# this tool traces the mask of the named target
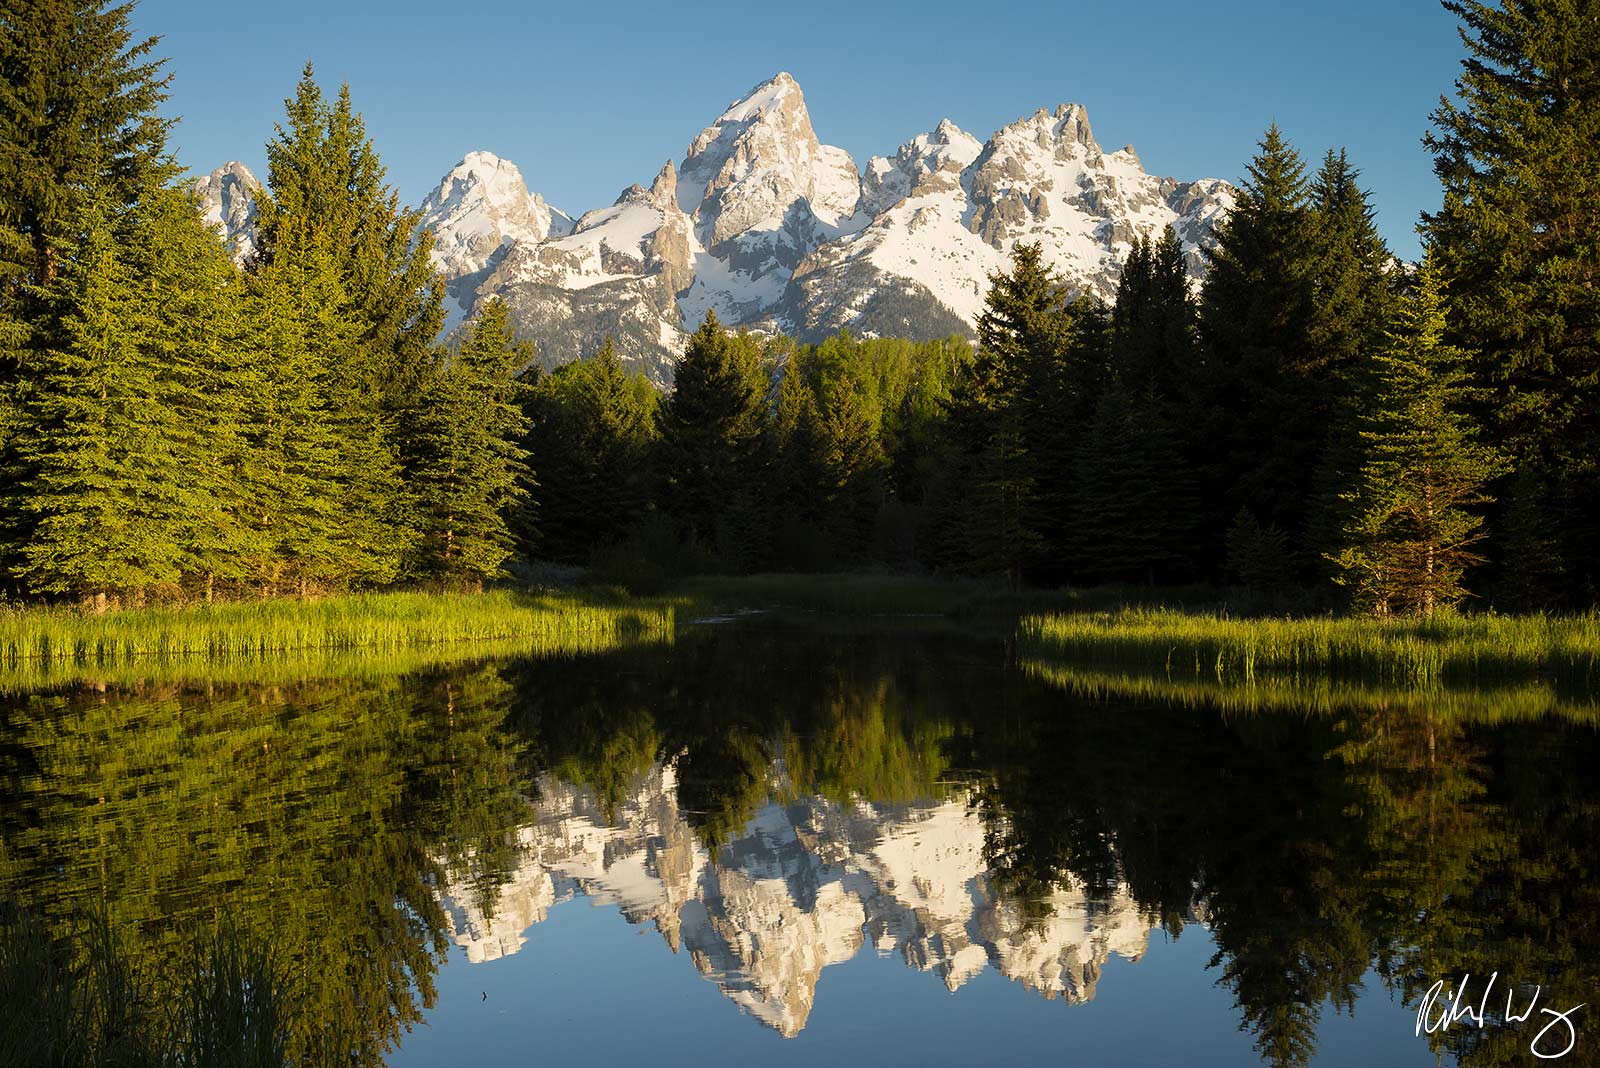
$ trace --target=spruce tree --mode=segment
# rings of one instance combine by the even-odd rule
[[[1194,312],[1180,243],[1169,226],[1157,243],[1139,236],[1125,264],[1110,322],[1109,366],[1090,413],[1076,436],[1070,482],[1074,503],[1071,526],[1072,556],[1075,574],[1090,580],[1153,581],[1185,576],[1194,550],[1192,533],[1197,500],[1183,430],[1194,377]]]
[[[1482,442],[1467,410],[1473,394],[1464,353],[1447,343],[1444,284],[1430,254],[1420,270],[1415,294],[1401,301],[1383,350],[1376,356],[1371,390],[1363,404],[1365,457],[1356,489],[1345,496],[1351,508],[1344,550],[1331,557],[1357,606],[1381,614],[1398,613],[1428,616],[1463,599],[1465,571],[1481,559],[1476,549],[1484,535],[1481,508],[1489,501],[1484,488],[1500,469],[1495,453]]]
[[[1298,549],[1303,546],[1319,453],[1327,433],[1324,386],[1309,337],[1314,317],[1315,234],[1303,163],[1275,124],[1268,129],[1240,187],[1233,210],[1218,229],[1201,298],[1200,331],[1204,349],[1206,407],[1196,451],[1206,465],[1204,499],[1211,503],[1203,529],[1220,533],[1242,507],[1264,524],[1284,528]],[[1210,546],[1214,567],[1220,545]]]
[[[234,428],[230,383],[215,356],[226,301],[233,299],[231,266],[182,193],[159,188],[146,191],[119,239],[101,219],[92,219],[87,238],[64,265],[61,282],[73,309],[62,324],[61,341],[34,355],[34,376],[17,441],[27,475],[20,487],[20,505],[32,521],[15,571],[37,591],[89,599],[102,608],[109,598],[163,590],[176,597],[186,578],[226,569],[244,504],[234,472],[225,465]]]
[[[1600,7],[1592,0],[1518,0],[1505,4],[1452,0],[1443,5],[1460,19],[1467,52],[1455,99],[1442,100],[1426,143],[1445,191],[1442,207],[1423,221],[1441,270],[1449,278],[1453,339],[1473,352],[1476,375],[1489,392],[1483,410],[1514,471],[1517,492],[1503,494],[1520,513],[1502,529],[1523,534],[1497,551],[1503,587],[1533,593],[1564,589],[1573,600],[1593,600],[1600,589],[1600,218],[1593,209],[1600,197],[1600,75]],[[1557,546],[1566,572],[1564,580],[1545,548]]]
[[[1327,438],[1318,461],[1305,539],[1307,547],[1324,554],[1342,544],[1343,495],[1351,490],[1360,465],[1361,397],[1355,388],[1375,351],[1384,345],[1384,331],[1391,318],[1393,258],[1376,228],[1367,192],[1358,185],[1359,173],[1350,163],[1346,151],[1329,151],[1311,184],[1310,199],[1316,256],[1313,283],[1313,313],[1308,339],[1312,371],[1322,388],[1313,424],[1326,427]]]
[[[84,276],[64,277],[72,264],[90,255],[79,247],[96,227],[125,239],[124,213],[146,192],[177,173],[164,144],[170,122],[156,114],[169,80],[155,54],[156,38],[136,39],[129,24],[132,5],[78,0],[41,0],[7,6],[0,14],[0,480],[17,486],[29,478],[17,438],[29,422],[28,396],[50,359],[46,353],[71,347],[64,323],[77,312],[72,299],[83,292]],[[0,574],[20,564],[19,551],[32,519],[14,503],[0,506]]]
[[[296,256],[276,259],[252,277],[245,315],[252,386],[244,428],[253,456],[252,479],[259,504],[254,516],[263,550],[252,577],[263,595],[386,583],[395,579],[415,537],[399,465],[391,448],[392,427],[373,410],[359,383],[339,373],[360,344],[359,327],[342,313],[347,303],[331,253],[311,244]]]
[[[530,426],[525,446],[538,464],[538,484],[533,490],[531,516],[537,523],[537,533],[527,529],[518,534],[541,557],[567,563],[587,563],[595,550],[621,541],[631,535],[650,502],[650,459],[659,394],[640,373],[625,371],[609,337],[599,353],[587,359],[568,363],[539,378],[525,400]]]
[[[422,384],[411,435],[423,460],[407,473],[421,535],[413,573],[424,577],[475,584],[501,576],[514,541],[508,521],[513,507],[528,490],[530,475],[523,443],[528,424],[522,406],[524,386],[514,376],[533,361],[532,345],[515,341],[504,303],[492,299],[482,305],[458,349],[446,358],[443,353]]]
[[[662,479],[660,503],[690,545],[716,553],[727,564],[740,567],[760,555],[761,501],[767,487],[761,461],[768,383],[758,346],[746,334],[730,334],[710,311],[676,364],[673,391],[659,408],[659,468]]]
[[[815,352],[802,350],[790,354],[779,385],[777,405],[768,432],[767,460],[773,476],[776,501],[774,562],[782,570],[820,570],[832,564],[824,528],[830,506],[825,486],[828,457],[827,433],[812,379],[815,368]]]
[[[1024,244],[1014,248],[1011,271],[995,273],[978,326],[979,349],[969,373],[956,385],[950,400],[951,477],[940,524],[956,532],[942,535],[945,544],[968,569],[1004,574],[1017,586],[1029,569],[1057,560],[1069,505],[1060,473],[1070,465],[1070,409],[1074,402],[1074,315],[1067,309],[1064,287],[1043,260],[1041,246]],[[1099,313],[1083,304],[1078,309],[1089,320]],[[1098,324],[1085,335],[1098,338]]]

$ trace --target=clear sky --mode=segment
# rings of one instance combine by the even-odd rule
[[[1451,92],[1462,52],[1452,17],[1433,0],[1145,0],[1139,3],[808,0],[804,3],[639,3],[623,0],[554,4],[508,0],[250,0],[142,0],[134,15],[140,31],[160,34],[175,77],[169,111],[181,117],[175,141],[182,163],[200,173],[237,158],[262,174],[265,142],[307,58],[330,87],[346,79],[403,199],[415,203],[468,151],[485,148],[519,164],[531,188],[573,215],[611,202],[629,183],[647,182],[731,101],[781,69],[791,72],[803,88],[818,137],[848,150],[861,166],[947,117],[981,139],[1021,115],[1062,102],[1083,103],[1103,148],[1134,144],[1148,170],[1164,176],[1238,178],[1263,128],[1272,120],[1313,160],[1330,146],[1347,146],[1373,192],[1381,228],[1402,257],[1417,254],[1416,216],[1438,202],[1438,188],[1420,141],[1440,94]]]

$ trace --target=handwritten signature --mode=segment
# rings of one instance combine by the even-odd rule
[[[1463,1019],[1481,1030],[1490,1023],[1497,1023],[1501,1026],[1524,1023],[1534,1014],[1542,989],[1536,985],[1524,1012],[1519,1015],[1514,1011],[1515,990],[1508,987],[1505,997],[1505,1013],[1498,1022],[1489,1016],[1489,1000],[1500,973],[1494,972],[1486,985],[1476,1009],[1470,1004],[1460,1004],[1471,977],[1469,973],[1454,990],[1445,993],[1445,980],[1436,981],[1424,997],[1417,1014],[1416,1034],[1443,1032]],[[1534,1037],[1529,1046],[1530,1052],[1539,1059],[1552,1060],[1564,1057],[1575,1048],[1578,1036],[1573,1017],[1586,1003],[1561,1011],[1550,1008],[1539,1009],[1540,1014],[1552,1017]],[[1564,1037],[1567,1045],[1555,1052],[1549,1052],[1549,1045]]]

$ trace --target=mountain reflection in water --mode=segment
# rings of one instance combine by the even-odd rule
[[[1109,1028],[1128,1064],[1160,1036],[1139,1022],[1221,994],[1227,1034],[1189,1056],[1192,1063],[1371,1063],[1371,1048],[1396,1064],[1524,1065],[1534,1026],[1459,1027],[1419,1039],[1388,1000],[1413,1013],[1434,981],[1472,974],[1471,1001],[1492,973],[1524,1003],[1536,985],[1557,1008],[1600,1000],[1600,757],[1589,695],[1563,693],[1560,715],[1496,712],[1492,696],[1347,692],[1315,713],[1289,706],[1246,713],[1190,691],[1098,682],[1081,667],[1020,663],[1011,643],[891,624],[849,628],[761,619],[682,629],[670,645],[469,664],[390,663],[339,681],[284,676],[249,685],[196,678],[0,697],[0,885],[63,939],[103,911],[148,976],[178,971],[196,936],[221,924],[270,942],[297,995],[289,1053],[309,1058],[335,1034],[359,1063],[377,1065],[434,1026],[450,1032],[454,1056],[490,1063],[481,1018],[441,1009],[445,996],[508,964],[558,972],[574,961],[540,957],[532,941],[565,922],[555,906],[581,896],[658,935],[654,956],[682,960],[748,1016],[798,1043],[826,1041],[848,1022],[818,1010],[820,992],[862,960],[938,978],[878,1012],[893,983],[883,971],[844,1013],[905,1057],[932,1020],[950,1018],[1000,1061],[1030,1057]],[[1140,1017],[1099,1017],[1091,1006],[1154,988],[1154,945],[1198,940],[1211,959]],[[667,978],[645,994],[693,1024],[702,1060],[757,1031],[721,998],[687,1007]],[[972,1010],[994,995],[1085,1005],[1007,1032]],[[638,1057],[649,1039],[615,1027],[599,1060]],[[1324,1055],[1343,1015],[1370,1053]],[[1594,1057],[1600,1021],[1579,1016],[1574,1064]],[[543,1045],[553,1045],[565,1016],[538,1020]]]
[[[739,834],[710,853],[677,808],[675,775],[670,765],[656,767],[632,783],[609,823],[591,791],[546,778],[539,781],[536,821],[515,832],[522,859],[488,914],[473,905],[470,887],[446,886],[445,903],[455,941],[475,964],[518,951],[530,926],[544,920],[550,907],[579,895],[617,908],[630,924],[653,924],[673,953],[686,950],[697,969],[746,1012],[788,1037],[806,1026],[822,968],[848,960],[869,943],[878,954],[895,954],[915,969],[935,972],[952,993],[988,966],[1048,999],[1089,1000],[1109,953],[1136,961],[1144,952],[1153,923],[1124,888],[1093,897],[1076,888],[1059,887],[1036,904],[1042,915],[1030,916],[988,881],[984,861],[985,827],[964,791],[946,801],[884,805],[811,796],[761,807]],[[773,794],[791,794],[779,769],[774,774]]]

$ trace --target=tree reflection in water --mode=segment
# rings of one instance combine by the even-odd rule
[[[1137,958],[1154,928],[1176,935],[1199,923],[1215,946],[1214,967],[1265,1063],[1306,1064],[1327,1006],[1350,1012],[1370,968],[1414,1007],[1435,980],[1492,974],[1574,1005],[1595,990],[1600,969],[1600,745],[1591,726],[1565,717],[1508,721],[1423,694],[1349,694],[1311,714],[1284,704],[1245,711],[1202,693],[1127,692],[1012,660],[1006,644],[940,630],[834,629],[769,621],[685,630],[674,644],[570,657],[399,669],[372,679],[30,694],[3,702],[3,879],[13,896],[60,934],[102,908],[152,975],[177,974],[197,935],[222,924],[271,942],[301,1001],[289,1055],[313,1050],[331,1034],[356,1036],[362,1062],[377,1064],[435,1000],[435,975],[453,938],[477,961],[512,952],[552,903],[580,893],[615,902],[631,922],[652,924],[745,1011],[787,1035],[804,1028],[822,969],[872,944],[958,988],[988,967],[1047,997],[1089,999],[1109,953]],[[1533,1027],[1452,1028],[1434,1041],[1470,1066],[1525,1063]]]

